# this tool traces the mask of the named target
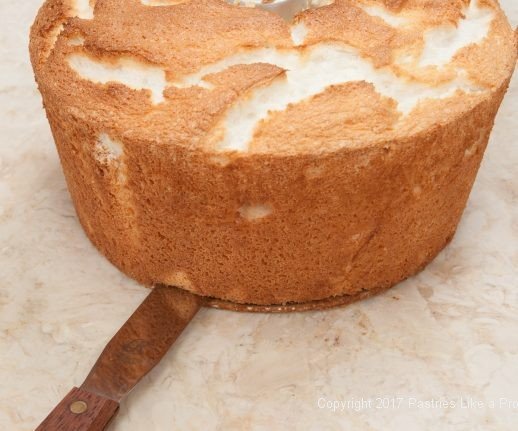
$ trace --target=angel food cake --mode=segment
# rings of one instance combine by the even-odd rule
[[[492,128],[494,118],[506,90],[516,62],[517,39],[496,0],[339,0],[309,4],[288,20],[258,4],[233,4],[218,0],[46,0],[31,30],[31,59],[71,195],[82,227],[95,246],[122,271],[146,285],[158,283],[176,285],[200,295],[243,304],[275,304],[298,303],[346,296],[352,298],[385,289],[420,270],[451,240],[464,208]]]

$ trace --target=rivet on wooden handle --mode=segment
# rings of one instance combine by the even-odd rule
[[[75,386],[36,429],[36,431],[101,431],[105,429],[111,420],[117,413],[119,406],[118,402],[76,387]]]

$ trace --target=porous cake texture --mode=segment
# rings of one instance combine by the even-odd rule
[[[263,8],[214,0],[46,0],[31,30],[31,59],[71,195],[82,227],[95,246],[122,271],[146,285],[161,283],[176,285],[201,295],[239,303],[269,305],[315,301],[342,295],[360,296],[389,287],[424,267],[452,238],[472,187],[494,120],[516,63],[517,39],[496,0],[342,0],[314,2],[289,21]]]

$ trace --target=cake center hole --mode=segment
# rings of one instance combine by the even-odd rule
[[[244,7],[256,7],[278,14],[287,21],[291,21],[296,14],[307,9],[321,7],[332,3],[335,0],[227,0],[228,3]]]

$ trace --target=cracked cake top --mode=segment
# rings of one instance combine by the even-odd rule
[[[273,13],[250,4],[246,7],[217,0],[170,1],[164,0],[46,0],[32,29],[31,54],[39,85],[44,87],[49,97],[59,98],[61,107],[77,117],[86,119],[117,139],[127,136],[147,142],[165,142],[198,150],[241,156],[251,153],[289,154],[330,151],[347,146],[376,145],[424,131],[436,124],[447,122],[483,101],[507,81],[516,63],[516,38],[496,0],[337,0],[329,4],[315,3],[288,21]]]

